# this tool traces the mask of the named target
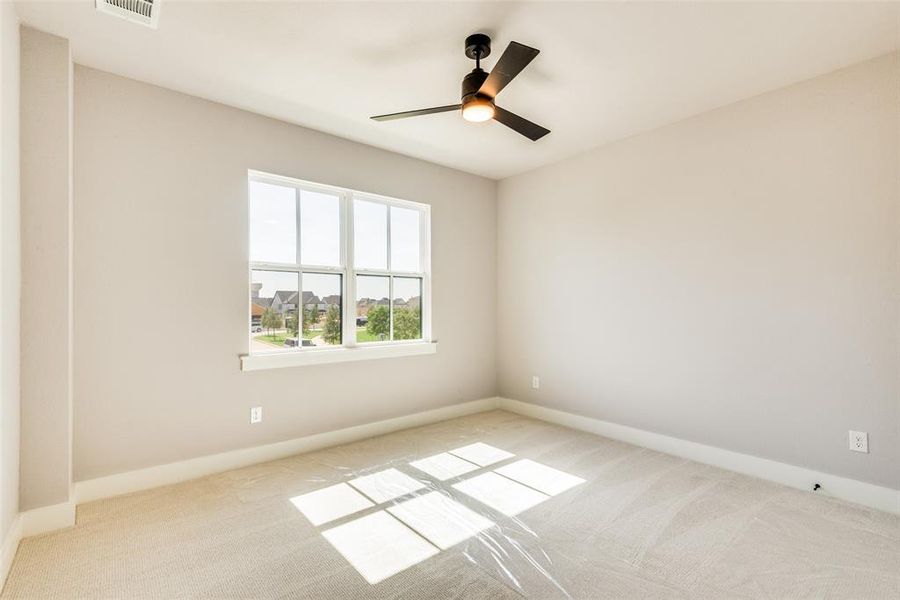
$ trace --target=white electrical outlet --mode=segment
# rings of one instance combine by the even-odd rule
[[[864,453],[868,453],[868,437],[866,432],[862,432],[850,430],[849,433],[849,450]]]
[[[534,375],[532,378],[532,388],[536,390],[540,388],[540,380],[538,376]]]
[[[258,423],[262,421],[262,407],[252,407],[250,413],[250,423],[253,424]]]

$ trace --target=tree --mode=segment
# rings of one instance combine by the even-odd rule
[[[270,307],[264,310],[261,316],[261,326],[268,330],[270,337],[275,338],[271,331],[274,329],[280,329],[284,326],[282,314]]]
[[[366,330],[371,335],[375,337],[380,337],[382,341],[390,335],[390,315],[388,307],[383,305],[379,305],[372,308],[368,311],[367,316]]]
[[[304,312],[303,325],[304,334],[307,335],[312,327],[318,325],[319,318],[318,303],[314,303],[307,306]]]
[[[291,337],[296,337],[298,333],[299,326],[298,321],[298,311],[290,311],[287,316],[285,320],[285,325],[288,332]]]
[[[341,340],[341,323],[340,310],[337,305],[331,304],[327,310],[324,328],[323,339],[329,344],[339,344]]]
[[[412,309],[406,308],[395,308],[394,313],[394,340],[400,340],[417,339],[421,337],[420,324],[421,321],[419,308]]]

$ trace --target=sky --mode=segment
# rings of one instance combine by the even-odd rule
[[[419,211],[356,199],[354,203],[354,246],[356,254],[355,267],[362,269],[386,270],[388,223],[390,217],[391,253],[392,270],[419,271]],[[258,262],[294,263],[296,259],[296,205],[294,188],[250,181],[250,260]],[[301,224],[301,262],[324,266],[340,266],[340,203],[337,195],[302,190],[300,200]],[[272,297],[277,290],[298,290],[299,285],[296,274],[271,271],[253,271],[252,282],[263,284],[260,297]],[[340,275],[306,273],[303,288],[320,297],[340,293]],[[357,297],[381,298],[389,295],[387,278],[361,276],[357,280]],[[395,297],[407,298],[420,295],[420,281],[415,278],[395,278]]]

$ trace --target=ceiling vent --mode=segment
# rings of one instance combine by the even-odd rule
[[[101,12],[116,16],[156,29],[159,20],[160,0],[96,0],[96,8]]]

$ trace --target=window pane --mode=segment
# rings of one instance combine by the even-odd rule
[[[420,272],[420,254],[419,249],[420,227],[419,223],[420,211],[391,206],[390,210],[391,220],[391,262],[390,267],[392,271]]]
[[[330,194],[301,190],[301,262],[305,265],[340,266],[340,201],[339,196]]]
[[[419,339],[422,337],[421,330],[421,279],[415,278],[395,277],[393,283],[393,340]]]
[[[354,265],[358,269],[387,270],[387,205],[361,200],[354,200]]]
[[[356,284],[356,339],[358,343],[385,341],[390,340],[390,315],[389,310],[390,283],[388,277],[374,276],[357,276]]]
[[[293,188],[254,181],[249,182],[250,260],[257,262],[285,263],[296,264],[296,213],[295,192]]]
[[[297,332],[298,314],[298,273],[253,270],[252,273],[250,291],[251,299],[250,320],[251,338],[251,353],[292,350],[298,346]]]
[[[341,345],[342,339],[342,276],[338,274],[321,274],[304,272],[302,276],[303,290],[303,305],[302,334],[304,346],[316,346]]]

